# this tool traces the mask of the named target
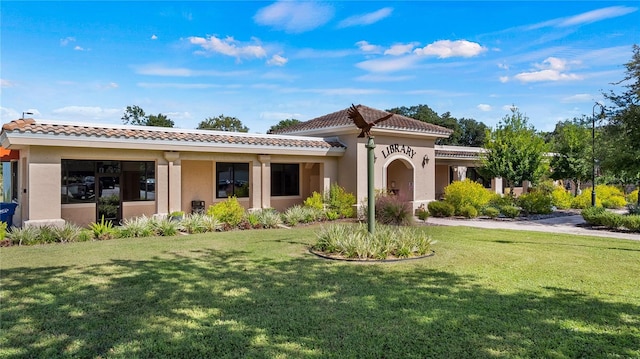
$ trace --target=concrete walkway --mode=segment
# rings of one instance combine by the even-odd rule
[[[534,231],[552,233],[571,234],[635,240],[640,241],[640,233],[620,232],[596,229],[592,229],[588,227],[581,227],[586,223],[580,214],[536,220],[512,220],[492,219],[467,219],[441,218],[429,217],[426,222],[430,224],[450,226],[463,226],[492,229],[504,229]],[[415,220],[419,223],[421,221]]]

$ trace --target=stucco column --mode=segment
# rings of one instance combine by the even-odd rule
[[[500,177],[496,177],[492,179],[492,188],[495,193],[499,194],[503,194],[503,179]]]
[[[168,165],[168,196],[169,212],[181,210],[181,166],[179,158],[181,153],[177,152],[165,152],[164,155],[165,159],[169,162]]]
[[[258,168],[259,170],[258,176],[254,174],[254,188],[259,190],[256,194],[254,191],[253,206],[255,208],[271,208],[270,200],[271,174],[270,169],[271,159],[271,155],[259,155],[258,159],[260,163]]]
[[[466,178],[467,167],[465,166],[456,166],[458,167],[454,167],[453,176],[454,176],[453,180],[456,181],[464,181]]]

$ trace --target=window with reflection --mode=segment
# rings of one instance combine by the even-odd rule
[[[235,196],[239,198],[249,196],[249,163],[232,163],[218,162],[216,165],[216,181],[217,185],[216,198],[226,198],[231,196]]]
[[[105,161],[83,160],[63,160],[61,162],[62,171],[61,178],[61,203],[118,203],[122,201],[155,201],[155,161]]]

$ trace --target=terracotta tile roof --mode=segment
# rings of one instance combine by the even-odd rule
[[[295,136],[271,135],[203,130],[188,130],[169,128],[138,126],[116,126],[92,124],[88,125],[51,122],[42,122],[31,119],[20,119],[2,125],[2,132],[6,134],[16,133],[25,134],[37,134],[55,137],[73,137],[104,138],[142,140],[150,140],[192,143],[211,143],[235,145],[284,147],[294,148],[341,149],[346,147],[336,138],[324,138]]]
[[[480,155],[485,149],[475,147],[463,148],[462,149],[458,146],[440,146],[435,148],[435,154],[436,158],[445,159],[445,158],[468,159],[480,159]]]
[[[279,130],[272,132],[274,133],[291,134],[313,130],[320,129],[353,126],[355,131],[356,128],[351,119],[348,118],[348,108],[329,114]],[[374,128],[381,128],[395,130],[401,130],[411,132],[420,132],[441,135],[449,135],[454,131],[437,125],[416,120],[402,115],[394,114],[391,118],[376,125]],[[382,117],[389,113],[362,105],[357,105],[358,110],[362,115],[369,122]]]

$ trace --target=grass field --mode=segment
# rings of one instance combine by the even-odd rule
[[[351,263],[321,259],[307,252],[318,228],[313,226],[293,229],[240,231],[164,238],[131,239],[0,249],[1,274],[0,358],[163,358],[212,358],[231,357],[274,358],[640,358],[640,242],[589,237],[451,227],[424,227],[436,241],[434,257],[391,263]]]

